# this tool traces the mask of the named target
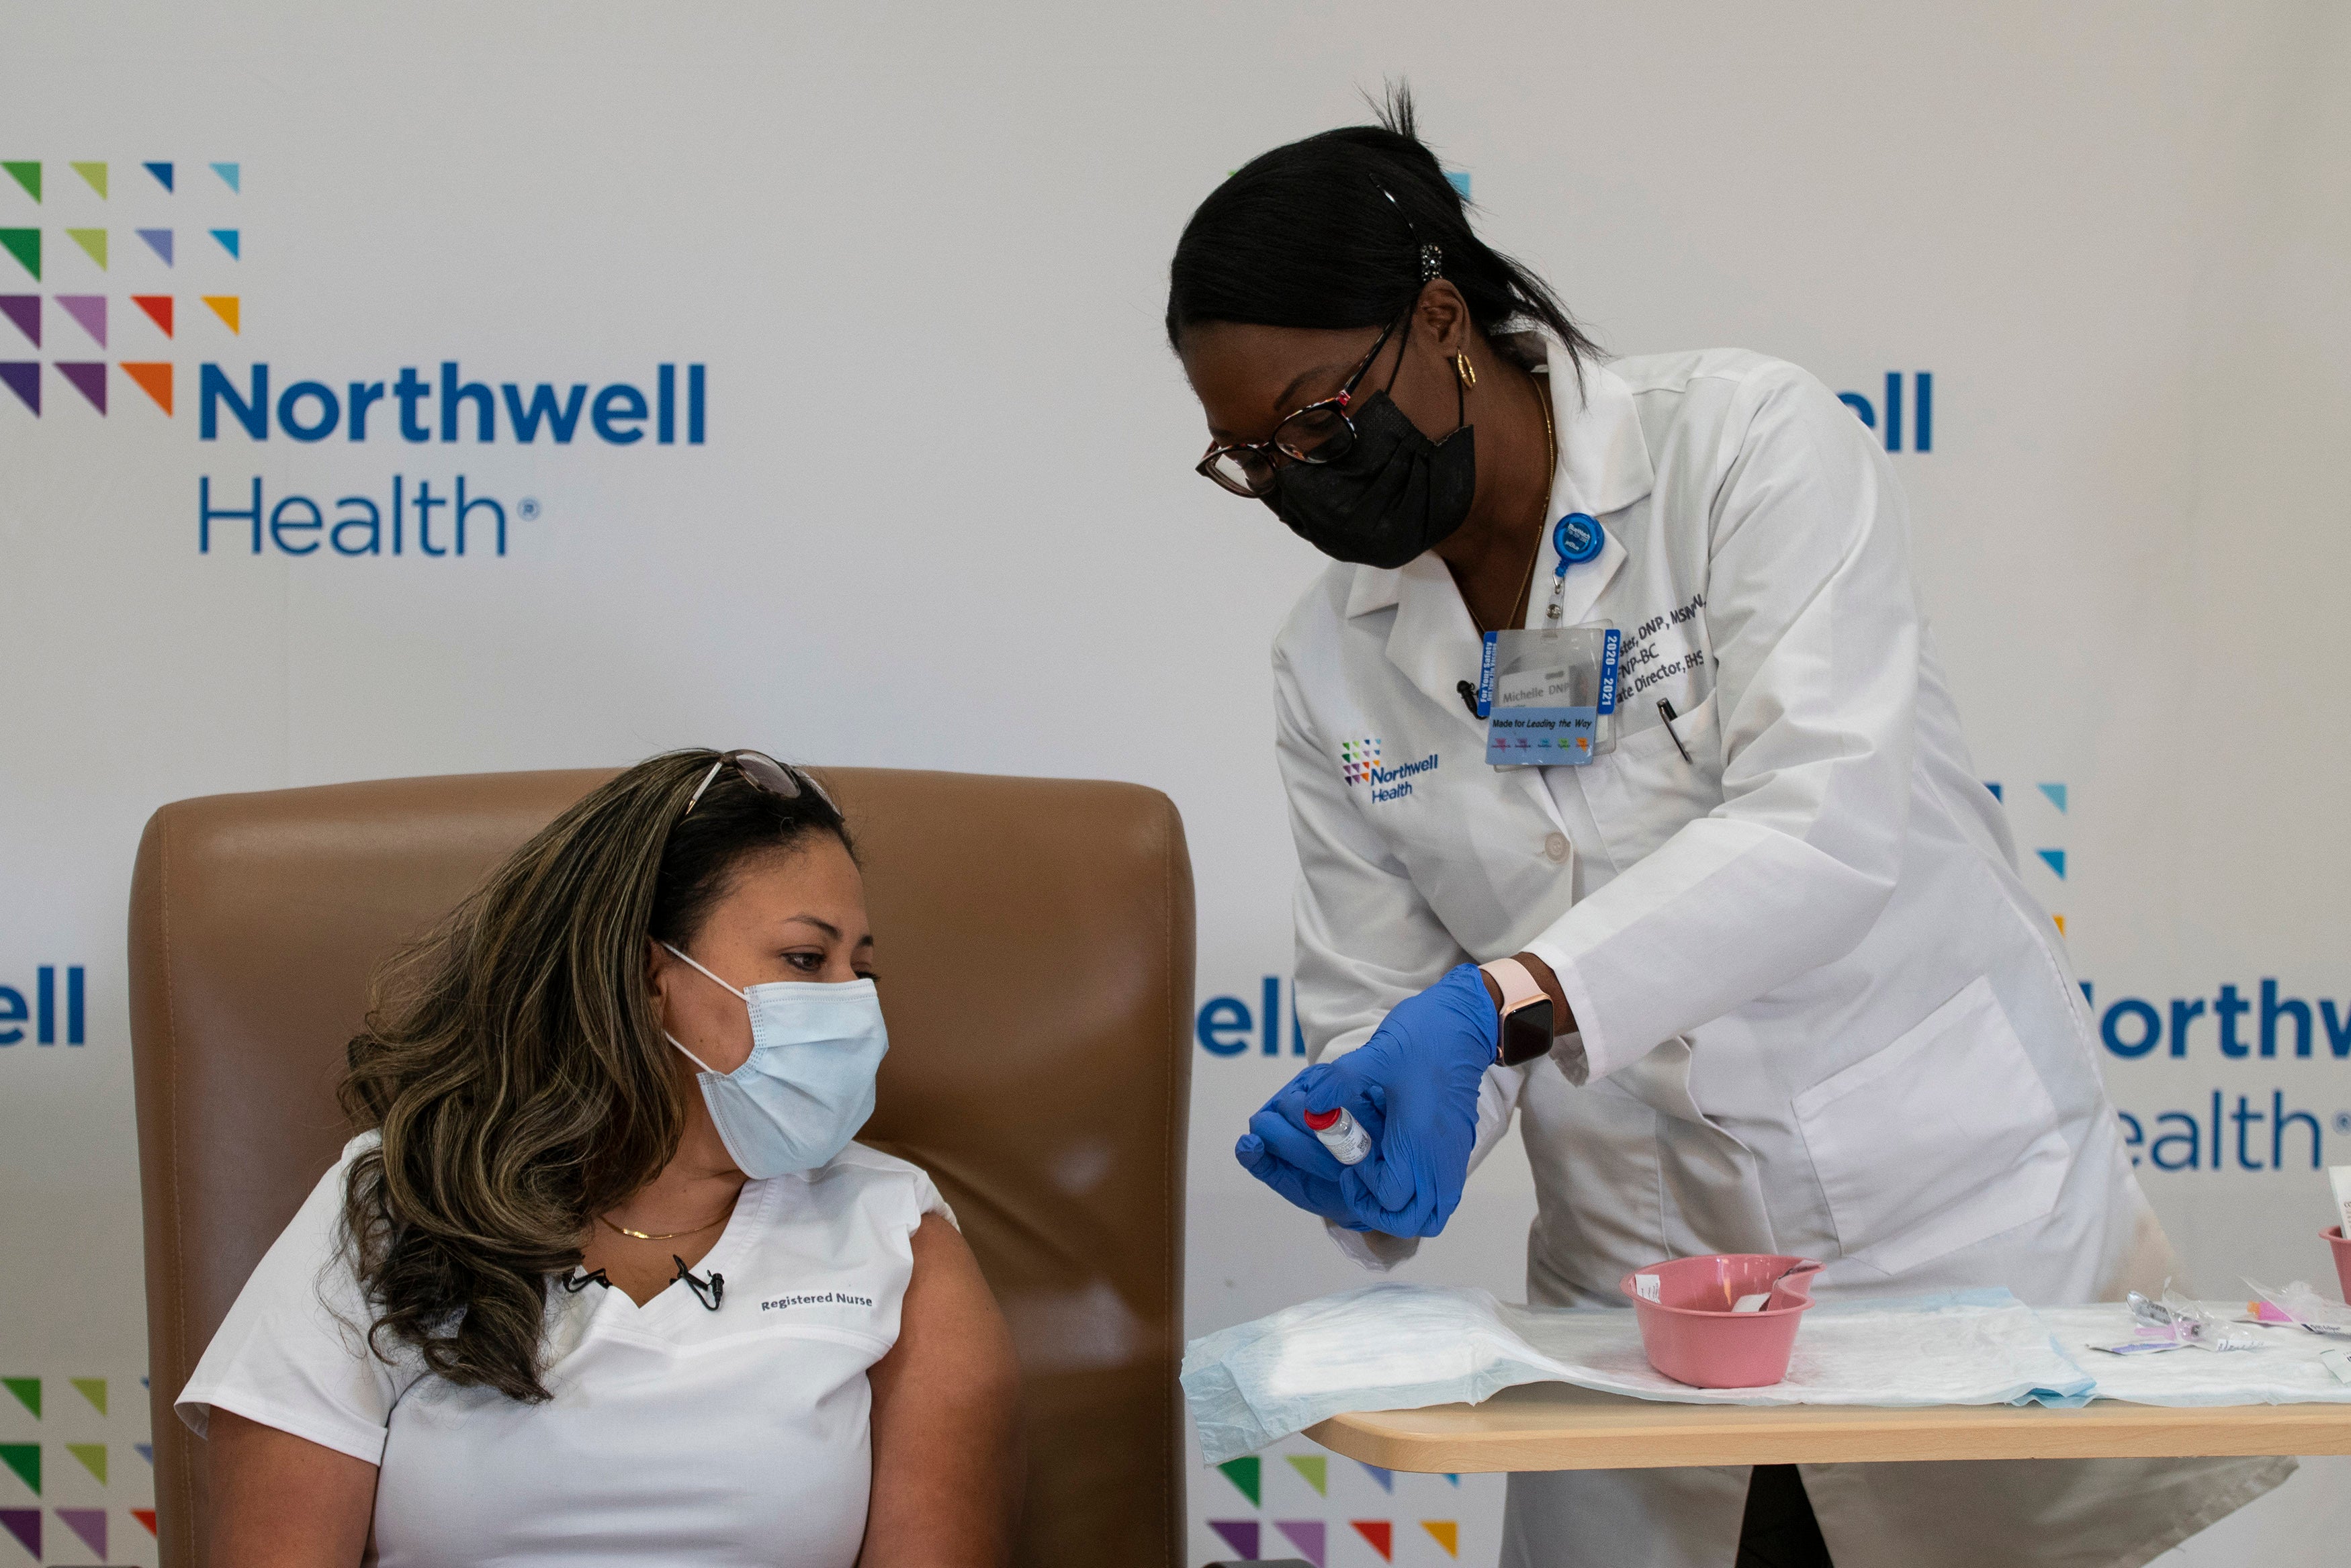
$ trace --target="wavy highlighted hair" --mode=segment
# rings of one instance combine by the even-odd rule
[[[371,1307],[367,1342],[386,1361],[403,1347],[450,1383],[493,1387],[518,1401],[545,1400],[540,1350],[549,1278],[577,1266],[589,1225],[648,1183],[676,1153],[687,1114],[647,979],[651,941],[686,947],[748,860],[793,850],[819,833],[852,846],[841,814],[812,789],[790,800],[753,786],[734,767],[722,768],[688,815],[686,804],[720,753],[700,749],[656,755],[596,788],[525,844],[434,928],[377,971],[364,1028],[350,1043],[339,1099],[356,1130],[380,1129],[381,1144],[353,1160],[342,1204],[353,1262]]]

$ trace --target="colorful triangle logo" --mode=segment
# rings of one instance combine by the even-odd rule
[[[0,314],[12,323],[37,348],[41,346],[40,296],[37,295],[0,295]],[[37,1388],[38,1379],[0,1379],[0,1383],[13,1384],[21,1381],[29,1381]]]
[[[1379,1555],[1383,1561],[1393,1562],[1393,1525],[1391,1521],[1374,1521],[1358,1520],[1350,1521],[1351,1525]]]
[[[174,191],[174,165],[169,161],[146,161],[143,166],[162,186],[168,192]]]
[[[41,410],[39,365],[38,361],[19,361],[16,362],[0,362],[0,386],[5,386],[37,417]]]
[[[1384,1491],[1393,1494],[1395,1490],[1394,1472],[1390,1469],[1380,1468],[1359,1460],[1356,1461]]]
[[[41,232],[37,228],[0,228],[0,249],[4,249],[26,269],[37,282],[41,276]]]
[[[1425,1520],[1420,1521],[1423,1527],[1451,1557],[1458,1559],[1459,1528],[1458,1521],[1445,1520],[1441,1521]]]
[[[102,271],[108,268],[108,230],[101,228],[68,228],[64,232]]]
[[[1327,1457],[1316,1455],[1286,1455],[1287,1461],[1306,1481],[1318,1495],[1327,1496]]]
[[[108,1482],[108,1459],[106,1444],[99,1443],[70,1443],[64,1445],[68,1452],[103,1485]]]
[[[42,1542],[42,1516],[39,1508],[28,1509],[0,1509],[0,1529],[4,1529],[31,1552],[37,1562],[43,1560]]]
[[[240,258],[240,242],[239,232],[233,229],[214,229],[210,232],[212,235],[233,258]]]
[[[102,1563],[107,1556],[107,1512],[104,1508],[59,1508],[56,1510],[58,1519],[95,1553]]]
[[[1258,1456],[1249,1456],[1222,1463],[1217,1467],[1247,1498],[1253,1506],[1261,1506],[1261,1461]]]
[[[2066,877],[2066,851],[2062,848],[2039,848],[2035,853],[2061,880]]]
[[[240,333],[240,301],[238,296],[202,296],[203,301],[233,333]]]
[[[103,200],[108,197],[108,164],[103,161],[78,161],[70,165]]]
[[[0,1464],[15,1473],[37,1497],[42,1490],[42,1465],[40,1446],[37,1443],[18,1443],[15,1444],[0,1444]]]
[[[173,411],[173,365],[169,362],[119,362],[119,368],[170,416]],[[103,1414],[103,1380],[92,1380],[100,1383],[99,1407]]]
[[[0,295],[0,314],[16,326],[37,348],[41,345],[40,296],[36,295]],[[21,1381],[0,1379],[0,1382]]]
[[[42,199],[42,164],[37,161],[0,161],[0,171],[5,171],[37,204]]]
[[[1326,1568],[1327,1546],[1327,1527],[1324,1521],[1276,1521],[1275,1527],[1314,1568]]]
[[[42,1416],[42,1385],[39,1377],[0,1377],[0,1387],[4,1387],[37,1419]],[[0,297],[0,308],[5,308],[5,299]],[[37,329],[33,334],[37,346],[38,339]]]
[[[239,163],[232,161],[226,162],[215,161],[209,165],[233,192],[241,192],[241,169]]]
[[[167,295],[130,296],[133,304],[144,313],[167,337],[173,336],[174,306],[173,296]]]
[[[132,1508],[128,1511],[135,1520],[142,1525],[152,1537],[157,1533],[157,1511],[152,1508]]]
[[[2064,783],[2041,783],[2037,786],[2041,793],[2063,814],[2067,812],[2068,790]]]
[[[107,346],[107,296],[102,295],[58,295],[54,296],[60,307],[102,348]]]
[[[107,391],[106,363],[102,361],[89,362],[53,362],[54,368],[92,404],[101,415],[107,413]]]
[[[167,228],[142,228],[137,230],[138,236],[150,246],[167,266],[173,265],[173,232]]]
[[[1230,1546],[1238,1557],[1244,1560],[1257,1560],[1261,1529],[1258,1521],[1252,1520],[1207,1521],[1211,1529]]]

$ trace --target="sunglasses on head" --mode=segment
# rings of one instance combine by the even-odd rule
[[[722,769],[731,764],[754,787],[784,799],[799,799],[805,790],[838,811],[830,795],[811,777],[761,753],[746,749],[724,753],[711,764],[681,815],[681,820],[693,810]]]

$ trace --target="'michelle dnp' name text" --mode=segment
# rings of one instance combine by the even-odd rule
[[[608,446],[705,444],[706,426],[706,372],[701,363],[658,363],[650,390],[629,381],[564,386],[465,380],[457,361],[442,361],[434,380],[407,365],[393,379],[331,383],[311,378],[281,385],[273,399],[270,365],[251,363],[241,385],[213,362],[200,367],[198,435],[202,441],[220,441],[225,423],[256,443],[278,435],[299,443],[385,441],[495,444],[502,438],[517,445],[569,445],[584,431]],[[344,495],[327,503],[301,493],[267,496],[261,478],[219,486],[209,474],[199,476],[198,553],[211,554],[217,524],[225,549],[241,541],[250,554],[457,556],[507,554],[510,507],[498,497],[470,490],[463,473],[443,483],[436,495],[432,477],[391,476],[382,496]],[[526,499],[510,511],[525,521],[536,514],[536,504]]]

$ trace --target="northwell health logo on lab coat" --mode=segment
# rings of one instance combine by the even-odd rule
[[[1440,763],[1439,753],[1431,753],[1417,760],[1392,766],[1383,764],[1380,738],[1370,737],[1341,742],[1340,756],[1342,777],[1349,786],[1365,783],[1373,786],[1371,798],[1377,803],[1403,798],[1412,794],[1412,777],[1436,770]]]

